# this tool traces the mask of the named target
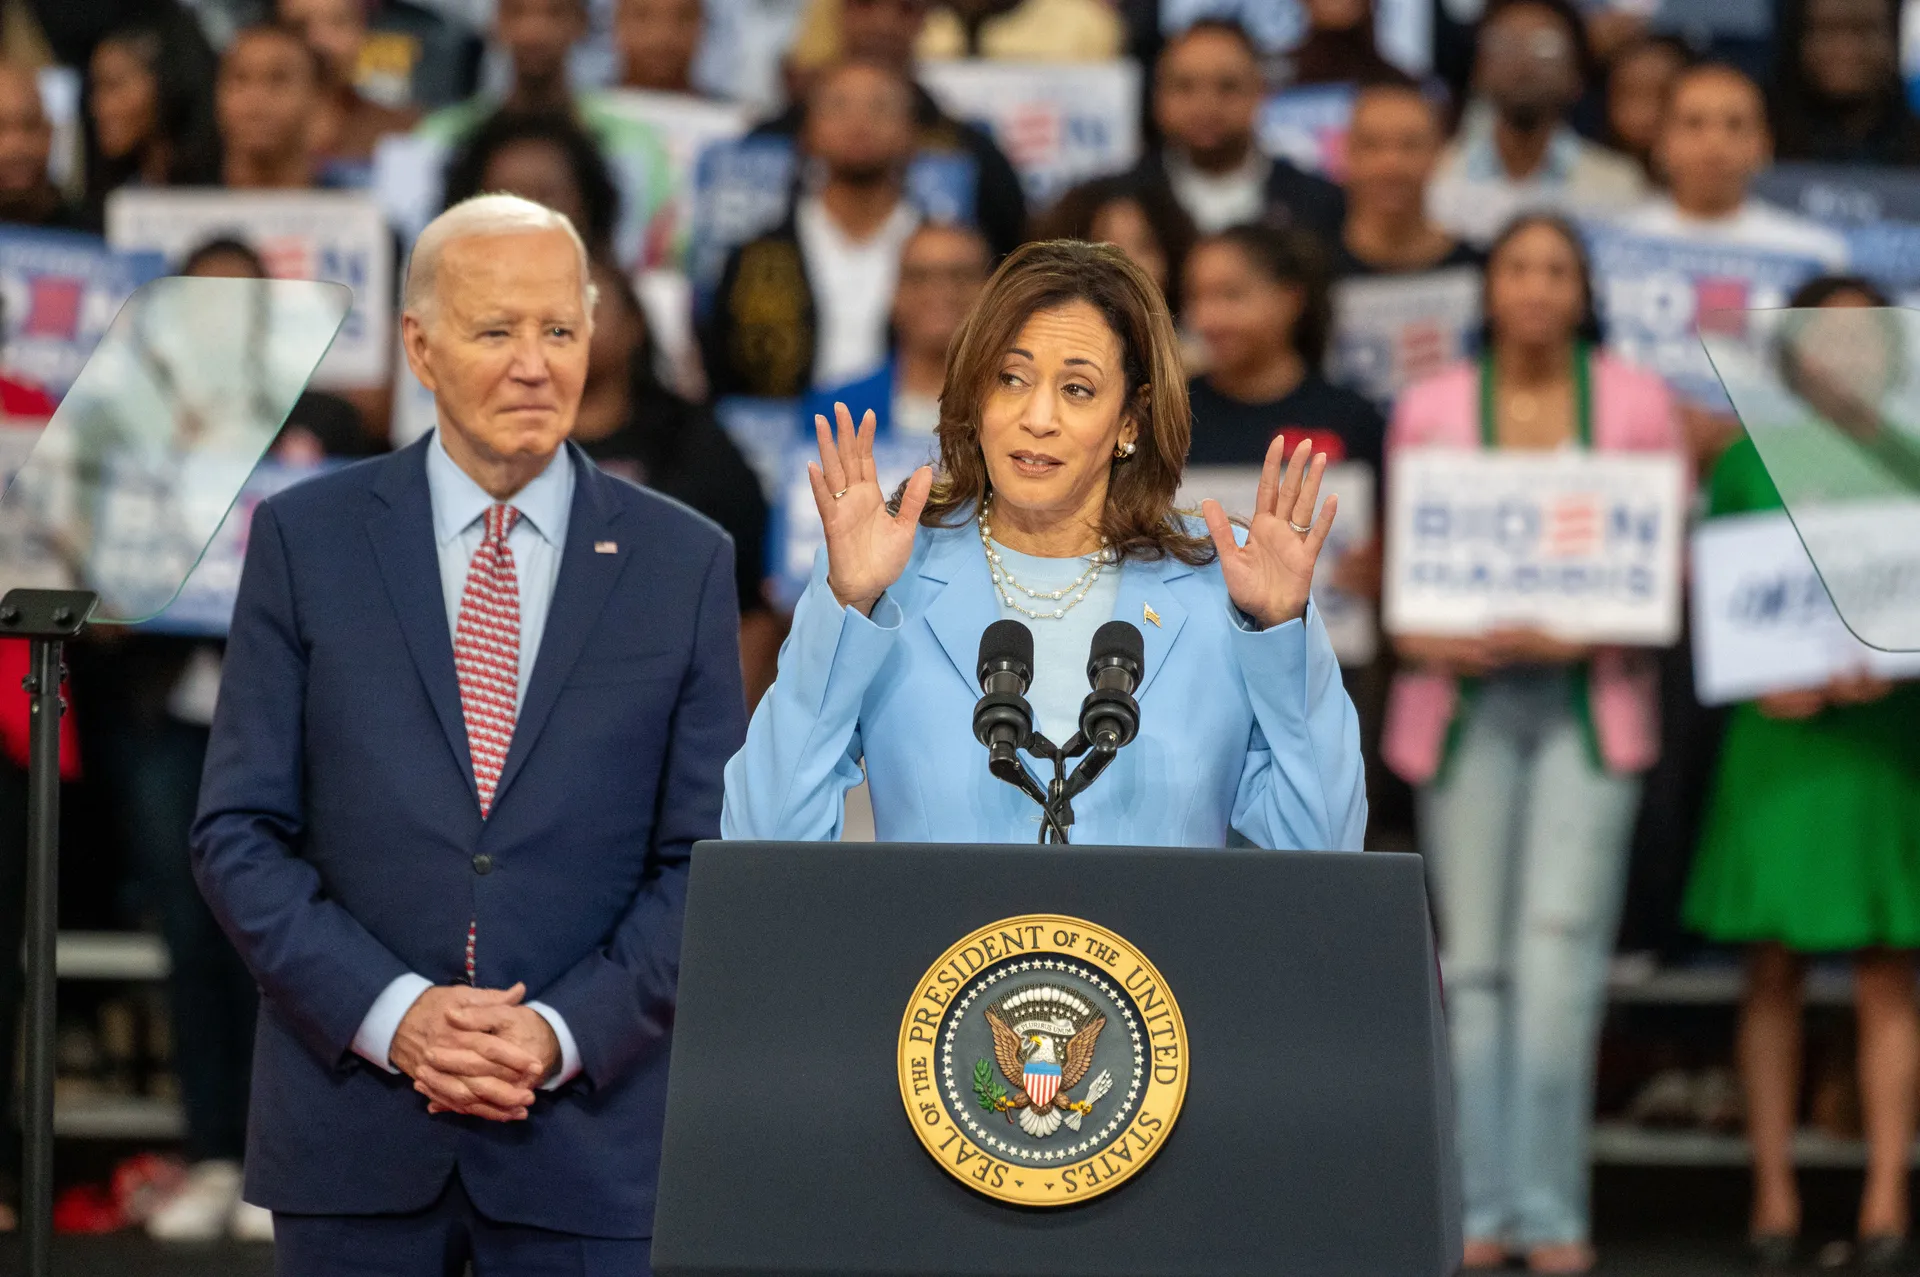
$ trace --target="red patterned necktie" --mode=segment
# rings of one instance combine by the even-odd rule
[[[496,503],[487,510],[484,537],[470,562],[455,633],[454,658],[482,818],[488,816],[515,727],[519,666],[520,616],[517,576],[508,538],[521,513],[513,507]],[[474,982],[477,920],[470,923],[464,963],[469,984]]]

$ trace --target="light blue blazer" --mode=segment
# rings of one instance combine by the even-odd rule
[[[728,839],[827,840],[840,836],[844,794],[860,782],[864,758],[878,840],[1035,843],[1040,830],[1038,804],[988,771],[986,750],[972,736],[972,710],[981,693],[975,677],[980,633],[1001,614],[974,523],[954,528],[921,528],[903,575],[866,617],[834,601],[821,554],[779,657],[778,677],[753,716],[745,745],[726,766],[722,832]],[[1075,803],[1074,843],[1221,847],[1231,827],[1267,849],[1360,849],[1367,813],[1358,725],[1325,627],[1311,605],[1304,618],[1261,632],[1250,630],[1232,605],[1217,563],[1198,568],[1167,559],[1123,564],[1114,618],[1138,625],[1145,640],[1140,735]],[[1053,765],[1022,756],[1044,787]]]

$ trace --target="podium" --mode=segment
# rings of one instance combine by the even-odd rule
[[[805,1273],[1129,1277],[1165,1274],[1399,1277],[1456,1272],[1461,1246],[1445,1030],[1422,864],[1416,856],[1211,849],[707,842],[694,849],[652,1259],[662,1277]]]

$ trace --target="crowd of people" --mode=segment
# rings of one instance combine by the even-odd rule
[[[790,475],[767,475],[760,446],[725,424],[741,400],[782,404],[802,445],[837,403],[875,415],[882,440],[930,449],[950,345],[1001,258],[1032,239],[1112,242],[1158,286],[1188,360],[1192,466],[1257,466],[1282,433],[1381,481],[1395,455],[1422,446],[1669,454],[1684,461],[1709,519],[1781,504],[1730,406],[1687,394],[1609,343],[1606,271],[1589,255],[1596,226],[1668,244],[1747,249],[1810,263],[1795,305],[1883,306],[1901,282],[1864,278],[1840,232],[1754,193],[1776,161],[1813,161],[1892,171],[1920,160],[1894,0],[1782,0],[1764,80],[1750,41],[1680,40],[1622,8],[1536,0],[1436,5],[1432,58],[1389,60],[1365,0],[1304,0],[1300,41],[1279,48],[1261,0],[1178,6],[1171,0],[496,0],[487,19],[429,0],[109,0],[82,7],[18,0],[0,27],[0,236],[18,227],[109,236],[117,197],[171,187],[255,193],[377,189],[400,168],[442,208],[484,191],[518,194],[566,214],[588,245],[599,299],[575,441],[605,469],[678,498],[732,533],[748,701],[771,686],[792,598],[776,589]],[[1920,759],[1909,686],[1860,676],[1762,697],[1723,716],[1695,703],[1684,651],[1581,646],[1517,629],[1471,638],[1396,633],[1344,672],[1368,752],[1369,846],[1422,851],[1432,867],[1457,1073],[1469,1267],[1592,1268],[1587,1175],[1597,1047],[1621,916],[1668,955],[1701,937],[1751,954],[1737,1045],[1756,1169],[1752,1240],[1763,1265],[1789,1265],[1802,1227],[1790,1152],[1800,1101],[1800,990],[1809,953],[1854,954],[1868,1174],[1858,1225],[1860,1262],[1892,1272],[1910,1261],[1907,1177],[1920,1065],[1912,949],[1920,946]],[[71,664],[81,776],[127,881],[106,911],[157,921],[170,947],[172,1040],[193,1173],[146,1226],[163,1239],[266,1235],[264,1214],[238,1201],[255,990],[190,881],[186,846],[221,653],[217,640],[133,633],[80,644]],[[932,59],[1141,67],[1138,155],[1040,196],[1022,149],[929,89]],[[406,375],[307,392],[273,447],[288,465],[371,455],[409,440]],[[772,216],[718,246],[680,118],[723,121],[725,144],[788,154]],[[1264,116],[1277,93],[1333,85],[1350,93],[1333,151],[1316,164],[1270,146]],[[17,722],[0,734],[0,952],[18,944],[23,785]],[[1426,342],[1361,358],[1360,297],[1454,296]],[[242,277],[275,274],[274,247],[234,226],[168,263],[176,273]],[[1361,536],[1327,571],[1345,593],[1378,599],[1385,570],[1379,535]],[[7,417],[47,416],[54,400],[9,373],[0,403]],[[79,110],[63,131],[47,72],[77,72]],[[17,1018],[19,983],[0,978],[0,1025]],[[923,169],[965,173],[930,196]],[[0,1172],[18,1160],[10,1122]]]

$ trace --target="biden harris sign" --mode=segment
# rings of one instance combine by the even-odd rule
[[[1537,628],[1566,641],[1638,645],[1670,645],[1681,631],[1681,558],[1685,512],[1685,469],[1680,458],[1670,455],[1410,449],[1389,460],[1384,623],[1389,633],[1472,636],[1503,628]]]

